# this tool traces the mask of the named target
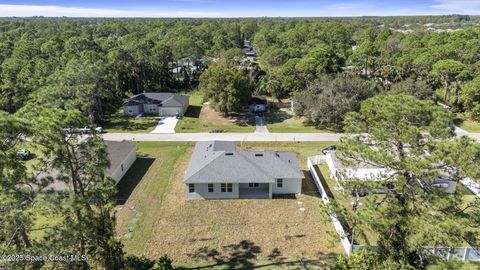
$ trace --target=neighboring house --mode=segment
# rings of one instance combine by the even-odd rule
[[[182,116],[186,111],[189,105],[189,97],[187,96],[174,93],[160,92],[152,92],[148,93],[144,93],[134,96],[127,101],[123,105],[124,110],[124,114],[129,116],[133,116],[144,113],[148,114],[152,114],[162,116]]]
[[[114,180],[117,185],[123,177],[137,158],[136,153],[136,145],[130,142],[126,141],[104,141],[107,147],[106,149],[108,156],[110,160],[110,166],[105,172],[106,175]],[[56,191],[62,191],[68,189],[65,183],[61,181],[55,181],[47,187],[52,188]],[[38,175],[40,178],[50,176],[55,178],[59,175],[58,171],[50,169],[50,170],[42,172]]]
[[[352,165],[347,165],[337,158],[335,151],[325,153],[325,159],[328,167],[331,173],[330,177],[340,183],[345,180],[378,181],[383,181],[393,175],[394,171],[384,168],[380,168],[364,162],[352,161]],[[434,188],[440,188],[444,189],[448,192],[454,192],[456,188],[457,184],[455,181],[451,181],[450,173],[446,171],[441,173],[440,173],[436,179],[432,181],[425,181],[425,184],[429,184]],[[382,190],[378,190],[380,193]]]
[[[250,57],[255,57],[256,55],[256,49],[252,46],[250,41],[246,40],[244,40],[244,44],[243,49],[242,49],[245,56]]]
[[[237,151],[236,142],[217,141],[197,142],[183,181],[186,187],[187,199],[226,199],[249,198],[272,198],[272,194],[300,194],[304,175],[294,152],[259,151]]]
[[[351,165],[347,165],[337,158],[335,151],[326,153],[325,159],[331,173],[331,178],[338,180],[350,179],[365,180],[376,181],[380,181],[392,174],[390,172],[389,174],[387,169],[373,166],[373,165],[362,162],[352,162],[355,163]]]
[[[254,96],[250,99],[249,104],[249,105],[245,107],[245,110],[248,110],[249,112],[260,113],[266,112],[268,109],[268,102],[266,98],[264,97],[258,96]]]

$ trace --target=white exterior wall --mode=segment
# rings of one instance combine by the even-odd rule
[[[159,115],[162,116],[176,116],[177,112],[182,116],[184,114],[183,107],[159,107]]]
[[[127,156],[121,164],[120,163],[110,176],[115,182],[117,185],[119,182],[129,169],[136,159],[136,146]],[[123,171],[122,169],[122,165],[123,163]]]
[[[158,113],[158,105],[154,104],[144,104],[144,113],[150,114],[154,114]]]
[[[277,187],[277,182],[273,183],[272,186],[272,193],[275,194],[301,194],[302,180],[303,179],[283,179],[283,185],[282,189]]]
[[[124,115],[132,116],[137,115],[143,112],[144,111],[141,111],[138,105],[134,105],[136,106],[124,106]]]
[[[327,153],[325,159],[328,167],[331,173],[331,179],[342,180],[338,177],[356,178],[354,179],[365,180],[381,181],[388,173],[387,169],[381,168],[355,168],[357,169],[349,168],[336,168],[330,153]]]
[[[232,183],[232,192],[221,192],[221,183],[214,183],[214,192],[208,192],[208,183],[196,183],[195,186],[195,193],[189,193],[189,189],[188,184],[185,184],[186,195],[188,200],[211,199],[232,199],[239,198],[239,187],[238,183]]]

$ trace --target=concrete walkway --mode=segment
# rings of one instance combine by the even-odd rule
[[[157,125],[154,130],[149,133],[151,133],[170,134],[175,133],[175,127],[178,121],[179,120],[175,117],[165,117],[161,119],[160,119]]]
[[[266,125],[266,120],[264,116],[256,116],[255,118],[256,126],[255,133],[259,133],[268,134],[269,132]]]
[[[185,141],[183,142],[192,141],[208,141],[213,140],[236,141],[284,141],[288,142],[305,141],[337,141],[343,135],[339,133],[186,133],[164,134],[143,133],[139,134],[133,133],[106,133],[102,135],[105,140],[122,141],[122,140],[141,141]]]

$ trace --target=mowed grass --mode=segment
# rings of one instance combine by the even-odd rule
[[[219,131],[226,132],[253,132],[255,128],[253,121],[244,118],[232,119],[223,116],[221,113],[215,112],[207,105],[203,105],[203,97],[201,92],[197,91],[187,93],[190,98],[190,105],[185,114],[178,122],[175,129],[176,133],[191,133]]]
[[[464,121],[460,124],[460,128],[461,128],[469,132],[479,133],[480,131],[480,123],[472,120],[466,119],[467,120],[462,120]]]
[[[283,108],[281,109],[273,109],[269,112],[265,114],[267,124],[267,128],[270,133],[307,133],[330,132],[328,131],[319,129],[314,126],[306,124],[302,118],[294,116],[293,112],[288,109]]]
[[[157,258],[166,253],[175,263],[186,268],[195,265],[202,265],[209,269],[244,269],[255,265],[276,263],[278,267],[282,262],[295,261],[300,265],[302,260],[316,259],[327,260],[328,254],[341,254],[342,250],[339,245],[329,248],[329,234],[333,229],[331,223],[322,223],[321,212],[322,202],[310,177],[309,173],[305,171],[306,178],[303,184],[303,194],[293,198],[254,200],[227,200],[187,201],[183,181],[183,175],[188,164],[193,147],[189,147],[173,167],[162,166],[162,169],[171,171],[171,181],[163,198],[159,203],[149,202],[155,210],[148,213],[156,221],[146,245],[125,241],[129,251],[139,255],[143,254],[150,258]],[[239,147],[245,149],[274,149],[280,151],[296,151],[303,168],[306,169],[306,157],[317,152],[331,143],[239,143]],[[136,227],[148,227],[150,223],[143,222]],[[136,201],[134,192],[129,200]],[[146,236],[136,240],[148,239]],[[304,213],[299,209],[304,208]]]
[[[119,204],[116,208],[117,227],[116,228],[117,235],[125,243],[125,252],[140,255],[145,253],[145,248],[147,241],[153,237],[152,233],[155,225],[159,217],[164,195],[171,182],[175,170],[179,165],[180,157],[184,158],[186,150],[192,145],[188,143],[152,142],[138,142],[138,158],[118,185],[119,193]],[[128,239],[124,237],[125,233],[129,233]],[[129,232],[129,228],[133,228],[133,232]]]
[[[159,121],[158,119],[135,119],[135,117],[129,116],[124,116],[122,108],[118,111],[112,115],[106,120],[99,125],[102,126],[106,132],[113,133],[148,133],[154,130]]]

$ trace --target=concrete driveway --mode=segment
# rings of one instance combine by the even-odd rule
[[[151,132],[149,133],[160,134],[170,134],[175,133],[175,127],[178,121],[179,120],[175,117],[163,117],[158,123],[154,130]]]

